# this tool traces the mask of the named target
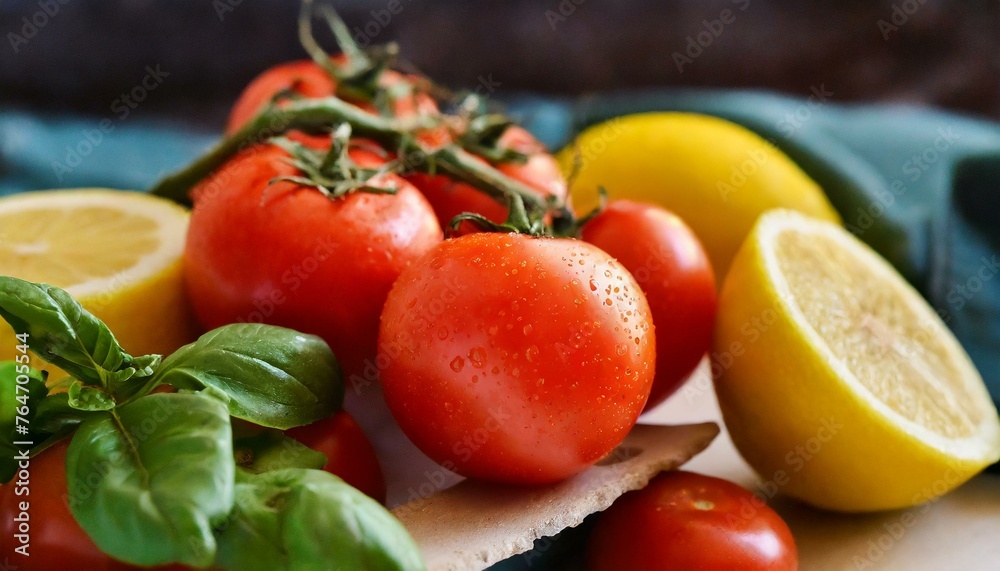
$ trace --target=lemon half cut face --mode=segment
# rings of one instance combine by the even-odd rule
[[[61,287],[109,326],[125,349],[135,355],[153,353],[166,354],[196,337],[197,328],[184,292],[181,261],[188,220],[188,211],[170,201],[138,193],[101,189],[75,189],[29,192],[0,198],[0,274]],[[0,322],[0,359],[11,359],[15,346],[13,332],[7,324]],[[42,362],[32,364],[42,368]]]
[[[782,470],[791,477],[786,491],[816,506],[845,511],[867,511],[905,507],[926,501],[953,488],[1000,458],[1000,420],[976,367],[936,313],[886,261],[840,227],[787,211],[775,211],[762,216],[737,255],[721,294],[715,344],[719,348],[739,343],[743,353],[717,375],[716,387],[726,424],[740,452],[765,479]],[[755,316],[770,311],[775,315],[773,325],[751,337],[746,333]],[[807,458],[793,456],[805,443],[815,443],[818,436],[824,436]]]

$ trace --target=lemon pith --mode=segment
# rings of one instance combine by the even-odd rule
[[[714,351],[734,354],[730,367],[722,369],[715,383],[724,419],[738,450],[763,478],[783,482],[782,490],[817,506],[844,511],[869,511],[904,507],[927,501],[955,487],[1000,457],[1000,420],[972,362],[934,312],[884,260],[839,227],[787,212],[777,212],[763,216],[740,250],[721,293]]]

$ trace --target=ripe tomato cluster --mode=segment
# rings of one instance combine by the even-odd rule
[[[700,242],[679,218],[655,206],[619,200],[563,237],[479,231],[467,220],[445,241],[443,232],[456,215],[473,212],[495,226],[508,220],[508,206],[449,173],[385,172],[365,181],[365,187],[331,199],[304,180],[294,149],[265,142],[246,148],[197,186],[184,262],[190,295],[203,326],[212,327],[236,321],[260,320],[320,335],[329,343],[350,377],[375,369],[388,406],[408,437],[433,460],[454,465],[461,475],[518,483],[556,482],[589,467],[620,443],[645,408],[666,399],[692,371],[708,348],[715,309],[715,281]],[[552,156],[523,128],[506,124],[492,138],[495,149],[521,155],[517,160],[474,159],[558,208],[534,213],[543,225],[568,212],[565,182]],[[314,99],[338,95],[340,84],[315,62],[296,62],[271,69],[252,82],[234,108],[228,130],[238,131],[282,92]],[[416,89],[415,79],[388,71],[379,82],[392,89],[411,81],[411,92],[382,110],[398,120],[445,116],[430,97]],[[351,139],[343,159],[353,167],[389,170],[395,152],[367,140]],[[429,146],[455,143],[468,134],[435,126],[413,134]],[[329,150],[331,139],[294,132],[289,137],[314,150]],[[475,449],[462,444],[468,435],[479,432]],[[380,113],[370,101],[357,103],[366,113]]]

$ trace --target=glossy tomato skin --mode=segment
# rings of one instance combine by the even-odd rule
[[[553,196],[563,200],[567,200],[567,186],[557,163],[553,156],[548,153],[542,144],[527,131],[519,126],[510,126],[499,139],[499,146],[526,154],[528,158],[526,163],[506,162],[494,165],[500,172],[534,190],[539,197],[546,198]],[[411,173],[407,178],[426,196],[433,207],[442,226],[446,228],[454,217],[464,212],[472,212],[480,214],[494,222],[501,223],[507,219],[507,208],[486,194],[466,184],[457,182],[444,175],[431,175],[420,173]],[[475,230],[471,224],[464,223],[460,228],[461,235]]]
[[[139,568],[115,560],[102,552],[76,522],[69,508],[65,461],[70,439],[64,439],[30,460],[28,495],[17,495],[15,485],[9,484],[0,486],[0,547],[0,559],[21,571],[49,571],[75,569],[85,569],[89,571],[122,571]],[[23,501],[29,501],[30,545],[29,558],[13,551],[18,545],[13,537],[18,531],[14,516],[20,512],[19,505]],[[156,569],[167,571],[187,569],[183,566],[169,566]]]
[[[360,372],[374,357],[380,311],[390,287],[404,268],[443,239],[432,210],[421,194],[406,181],[391,174],[372,182],[397,188],[396,194],[354,192],[341,199],[330,200],[315,189],[284,181],[271,183],[276,177],[301,174],[285,161],[287,153],[274,145],[264,144],[243,151],[193,190],[194,205],[189,225],[184,262],[187,287],[200,323],[208,329],[235,322],[265,322],[319,335],[329,343],[348,376]],[[385,160],[368,150],[353,149],[350,156],[361,165],[377,167]]]
[[[529,237],[515,234],[483,233],[447,240],[405,271],[395,284],[383,309],[378,352],[387,357],[381,379],[387,404],[406,435],[426,454],[453,472],[480,479],[528,484],[558,481],[585,469],[612,450],[630,431],[647,398],[655,365],[655,338],[645,298],[628,272],[601,250],[578,240]]]
[[[323,470],[330,472],[384,505],[386,498],[386,483],[373,447],[360,427],[347,412],[341,411],[330,417],[305,426],[297,427],[286,431],[286,435],[313,449],[323,453],[328,461]]]
[[[225,133],[233,133],[256,115],[277,94],[284,91],[293,91],[307,98],[318,98],[332,95],[336,88],[334,81],[324,70],[310,60],[301,60],[278,65],[267,70],[253,80],[243,91],[231,110]]]
[[[717,303],[714,273],[703,247],[691,229],[677,216],[658,206],[625,200],[615,200],[583,227],[581,237],[612,255],[632,273],[646,295],[657,330],[657,367],[655,381],[646,408],[651,409],[675,392],[694,370],[711,345]]]
[[[643,489],[625,494],[599,517],[588,544],[587,567],[589,571],[656,571],[673,570],[794,571],[798,569],[798,555],[793,536],[781,517],[749,491],[725,480],[688,472],[672,471],[660,474]]]
[[[231,110],[225,132],[230,135],[251,119],[280,92],[287,91],[293,92],[308,98],[321,98],[336,94],[337,84],[324,69],[311,60],[300,60],[277,65],[265,71],[253,80],[243,91]],[[431,97],[425,94],[419,93],[411,97],[403,97],[396,101],[394,111],[399,117],[407,117],[419,113],[437,113],[437,105]],[[382,73],[380,81],[381,85],[388,87],[404,82],[412,81],[409,77],[391,70]],[[372,112],[376,112],[374,106],[367,102],[351,101],[356,105]],[[342,54],[331,59],[336,64],[343,64],[346,58]]]

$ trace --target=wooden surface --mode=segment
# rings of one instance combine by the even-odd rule
[[[779,494],[768,503],[788,521],[799,548],[802,571],[902,570],[907,571],[1000,571],[1000,474],[981,474],[955,491],[933,502],[907,510],[865,515],[842,515],[813,509]],[[723,425],[706,366],[703,365],[681,390],[662,405],[644,416],[640,422],[655,424],[672,424],[713,421]],[[738,455],[724,429],[707,450],[687,463],[684,469],[729,479],[753,491],[771,492],[760,488],[759,479]]]

